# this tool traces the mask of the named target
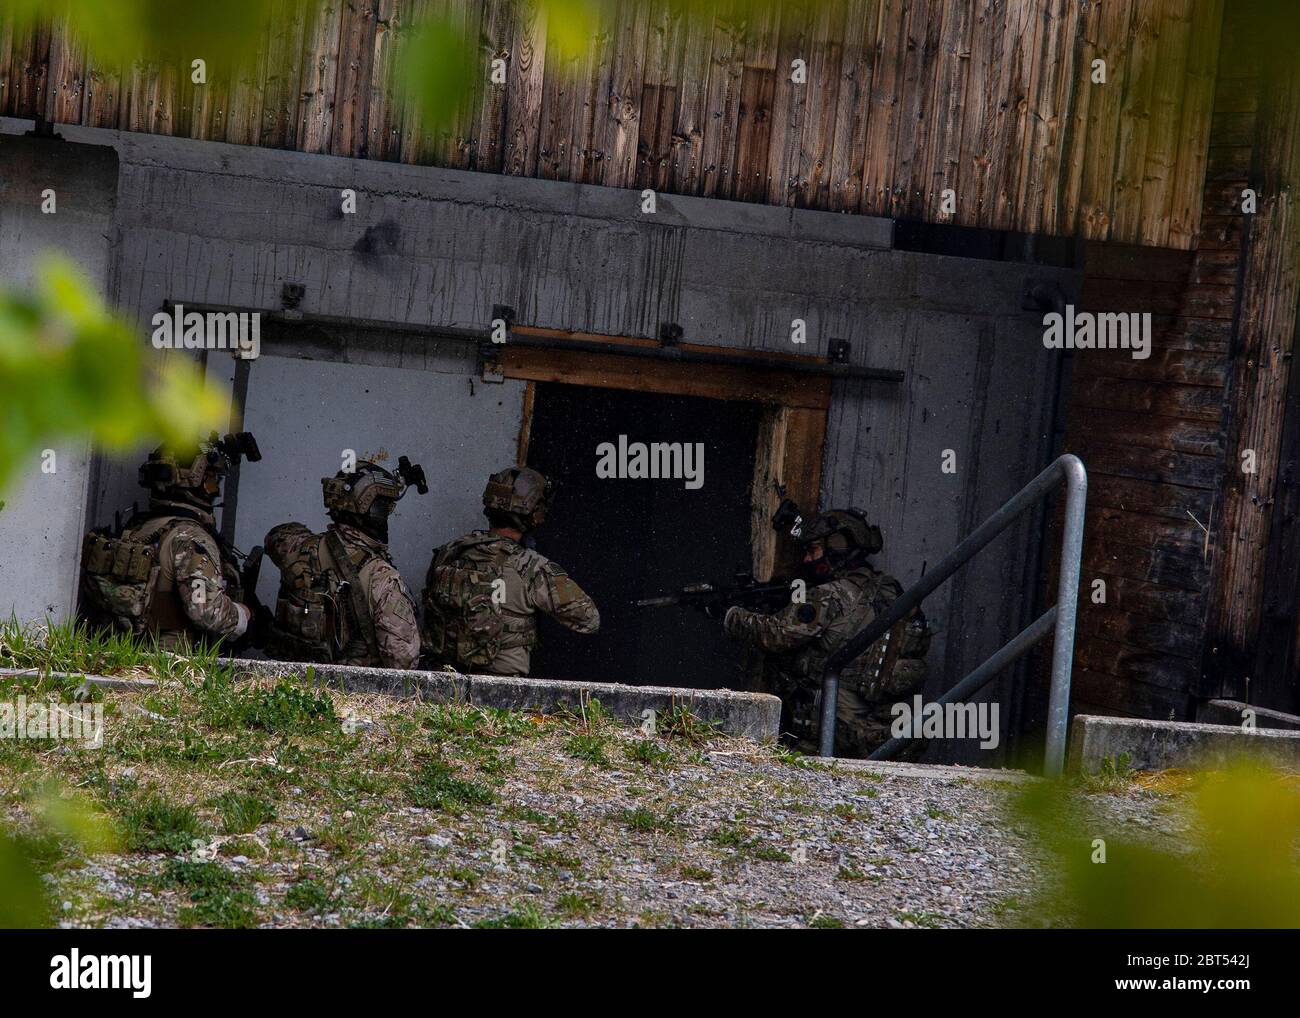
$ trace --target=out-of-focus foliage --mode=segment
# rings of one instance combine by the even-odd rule
[[[1243,762],[1222,771],[1203,772],[1191,796],[1193,823],[1186,852],[1155,849],[1123,838],[1112,827],[1083,821],[1081,801],[1072,798],[1068,786],[1046,782],[1030,788],[1017,800],[1017,811],[1047,854],[1049,889],[1033,908],[1042,919],[1091,928],[1300,928],[1300,870],[1296,856],[1300,833],[1300,778]]]
[[[228,75],[233,67],[253,65],[273,27],[302,19],[310,26],[318,11],[333,0],[169,0],[5,0],[4,10],[17,26],[63,21],[95,60],[126,67],[137,61],[174,65],[178,74],[189,76],[193,59],[204,59],[211,75]],[[485,52],[476,26],[468,23],[461,8],[435,0],[416,11],[403,9],[400,83],[422,106],[426,126],[435,128],[449,125],[477,83],[488,76],[493,54]],[[517,0],[517,18],[535,18],[545,34],[547,54],[561,70],[587,51],[600,26],[613,24],[616,10],[633,6],[648,7],[648,0]],[[728,15],[740,20],[778,4],[779,0],[728,0]],[[672,6],[681,13],[717,11],[720,0],[679,0]]]
[[[90,287],[62,257],[50,256],[39,265],[33,290],[0,289],[0,492],[21,473],[37,473],[41,468],[41,451],[61,439],[87,437],[103,448],[120,450],[152,437],[180,441],[219,427],[227,413],[227,396],[203,378],[193,360],[183,352],[161,352],[161,364],[145,364],[146,340],[107,311]],[[147,368],[158,366],[156,381],[149,381]]]
[[[111,823],[80,794],[69,795],[54,786],[47,786],[29,803],[38,828],[34,833],[12,831],[0,825],[0,928],[37,928],[51,925],[51,909],[42,875],[63,859],[68,846],[87,853],[107,852],[116,848],[116,839]]]

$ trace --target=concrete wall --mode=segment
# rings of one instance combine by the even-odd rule
[[[109,239],[117,190],[117,158],[112,148],[90,147],[51,140],[4,137],[0,142],[0,286],[26,285],[34,278],[40,252],[58,252],[74,264],[98,292],[104,292],[109,276]],[[0,497],[0,618],[66,618],[75,603],[80,539],[86,525],[85,512],[92,465],[90,451],[85,443],[48,440],[54,455],[52,472],[46,473],[39,455],[16,469],[16,486]],[[43,190],[55,191],[55,212],[42,213]]]
[[[643,215],[638,192],[67,127],[67,136],[113,146],[121,161],[114,258],[117,303],[144,323],[165,300],[278,310],[285,282],[305,286],[304,313],[397,323],[484,327],[496,303],[514,307],[522,324],[628,336],[655,336],[662,321],[682,324],[688,342],[823,355],[832,339],[849,340],[854,363],[903,369],[903,384],[837,382],[826,453],[823,505],[856,503],[880,520],[886,538],[882,566],[908,584],[1042,467],[1050,442],[1055,364],[1041,343],[1041,316],[1020,310],[1027,277],[1057,280],[1068,297],[1078,290],[1075,273],[1022,264],[952,258],[892,249],[889,220],[661,195],[655,215]],[[519,393],[477,383],[472,360],[428,374],[429,341],[405,338],[386,344],[373,376],[338,363],[291,372],[269,354],[252,371],[248,417],[266,448],[279,448],[272,431],[282,422],[301,460],[290,467],[268,461],[246,469],[248,478],[288,471],[287,488],[241,492],[238,538],[244,542],[287,513],[290,498],[317,506],[319,476],[346,446],[383,440],[392,456],[416,447],[444,495],[425,517],[398,518],[396,552],[413,586],[419,587],[426,549],[477,517],[477,484],[512,446]],[[937,631],[930,693],[945,688],[1023,625],[1035,526],[1031,519],[930,599],[926,609]],[[133,462],[106,465],[92,503],[97,518],[135,495]],[[356,382],[410,367],[420,369],[381,398],[355,399]],[[340,189],[357,190],[357,214],[340,213]],[[794,317],[809,324],[805,347],[789,342]],[[1008,721],[1012,689],[994,687]],[[957,472],[942,473],[941,456],[952,449]],[[26,125],[0,120],[0,131]],[[428,519],[436,533],[418,534]]]

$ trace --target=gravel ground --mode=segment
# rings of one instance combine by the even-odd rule
[[[465,776],[497,773],[491,802],[425,808],[384,793],[342,799],[284,780],[272,820],[244,834],[205,837],[196,854],[142,853],[102,856],[57,871],[48,879],[64,926],[254,925],[266,927],[363,926],[960,927],[1032,923],[1024,909],[1043,875],[1030,838],[1010,809],[1010,799],[1028,779],[1016,772],[849,762],[827,766],[733,738],[684,743],[643,739],[636,729],[604,724],[595,760],[573,738],[591,729],[577,722],[530,719],[526,737],[497,736],[499,752],[466,767]],[[1098,832],[1176,842],[1187,826],[1168,795],[1132,786],[1083,798]],[[216,910],[194,912],[192,891],[213,876],[230,885],[216,896]],[[378,751],[392,725],[381,718],[357,735],[354,752]],[[165,775],[109,765],[110,780],[130,784]],[[339,712],[381,714],[380,697],[352,704],[337,694]],[[632,754],[649,743],[656,748],[654,762],[633,761]],[[185,858],[197,865],[199,877],[174,878]],[[209,802],[212,789],[193,787],[193,803]],[[469,734],[456,743],[464,749],[482,736]]]

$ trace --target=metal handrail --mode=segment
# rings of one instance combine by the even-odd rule
[[[940,705],[976,692],[1005,667],[1053,632],[1053,651],[1047,727],[1045,773],[1050,777],[1060,776],[1064,760],[1087,488],[1087,473],[1081,459],[1066,453],[1049,465],[892,604],[891,609],[873,621],[830,656],[823,676],[819,752],[822,757],[833,757],[839,681],[842,670],[906,616],[965,563],[1006,529],[1019,515],[1064,482],[1067,493],[1056,604],[939,699]],[[871,754],[871,759],[882,759],[907,740],[891,739]]]

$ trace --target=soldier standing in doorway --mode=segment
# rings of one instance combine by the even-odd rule
[[[450,665],[462,671],[504,675],[527,675],[537,638],[537,612],[543,612],[573,631],[585,634],[597,632],[601,620],[594,602],[560,566],[527,546],[527,536],[543,523],[553,501],[553,486],[536,469],[511,467],[491,475],[482,499],[490,529],[474,532],[434,550],[423,593],[425,650],[431,665]]]

